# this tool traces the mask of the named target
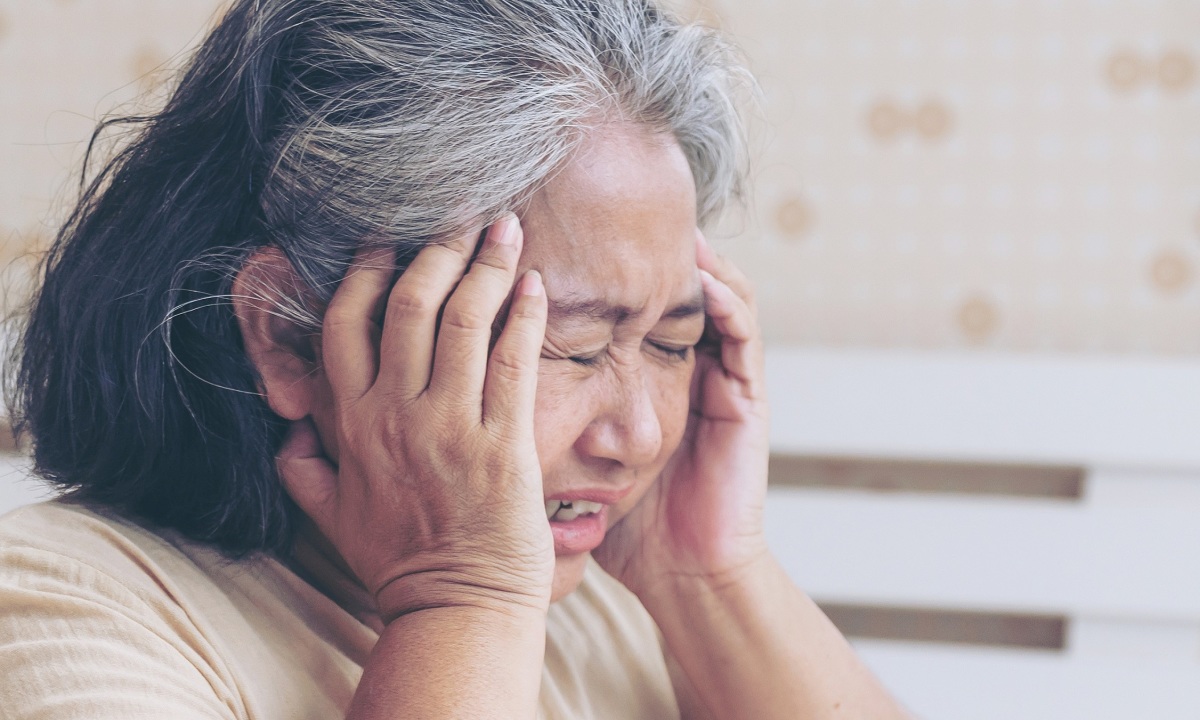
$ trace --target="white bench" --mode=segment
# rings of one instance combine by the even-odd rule
[[[1084,470],[1084,493],[1077,499],[868,491],[775,485],[768,506],[768,537],[795,579],[819,602],[855,606],[963,610],[995,614],[1060,616],[1066,619],[1066,641],[1060,650],[863,639],[855,641],[865,659],[917,715],[934,720],[994,719],[1049,720],[1179,720],[1200,718],[1200,363],[1162,360],[794,350],[776,349],[768,353],[768,380],[773,412],[772,447],[776,455],[1075,466]]]

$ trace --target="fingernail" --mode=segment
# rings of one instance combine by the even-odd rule
[[[543,290],[543,285],[541,276],[539,272],[535,270],[531,270],[526,273],[522,279],[519,291],[521,295],[534,296],[542,295]]]

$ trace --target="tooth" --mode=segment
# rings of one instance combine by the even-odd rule
[[[558,511],[553,518],[560,521],[570,521],[576,519],[580,513],[577,508],[564,504]]]
[[[579,514],[592,514],[597,513],[601,510],[603,506],[601,503],[586,501],[577,501],[572,505],[578,510]]]
[[[561,502],[557,500],[549,500],[545,502],[546,515],[549,520],[559,509],[561,505]]]

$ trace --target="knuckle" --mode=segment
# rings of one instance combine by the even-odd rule
[[[518,303],[513,304],[505,324],[505,333],[512,339],[508,342],[521,346],[534,343],[540,344],[545,333],[545,307],[532,302]]]
[[[541,322],[545,316],[546,310],[544,303],[534,302],[515,302],[510,312],[509,316],[511,320],[520,322],[519,324],[527,326],[532,323],[535,324]]]
[[[477,331],[490,328],[492,321],[485,309],[480,308],[478,303],[474,302],[472,297],[456,297],[454,301],[448,304],[442,318],[443,325],[462,330],[471,331]]]
[[[503,380],[514,382],[522,380],[531,370],[527,367],[527,363],[516,353],[506,350],[502,350],[498,347],[491,358],[490,367],[492,374]]]
[[[506,274],[510,274],[515,266],[515,253],[504,252],[493,249],[479,254],[472,265],[472,270],[477,270],[487,273],[498,272]]]
[[[362,321],[363,315],[347,304],[334,302],[329,305],[324,315],[322,323],[323,327],[328,330],[338,331],[355,325]]]
[[[422,252],[427,253],[445,262],[457,264],[463,264],[468,261],[474,245],[459,238],[445,242],[436,242],[427,246]]]
[[[541,345],[544,333],[539,332],[528,319],[510,317],[509,322],[493,352],[496,359],[509,358],[511,363],[532,366],[536,366],[536,354]],[[512,322],[516,319],[522,322]],[[528,357],[528,362],[524,361]]]
[[[464,260],[469,259],[472,254],[479,243],[482,230],[481,228],[473,228],[460,234],[445,242],[439,245]]]
[[[387,314],[392,315],[424,315],[436,312],[437,306],[428,295],[409,289],[397,289],[388,299]]]

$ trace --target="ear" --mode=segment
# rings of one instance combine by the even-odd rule
[[[238,273],[232,286],[233,306],[248,357],[258,372],[260,389],[274,413],[288,420],[297,421],[311,414],[324,378],[315,354],[312,332],[288,318],[279,308],[302,302],[303,288],[286,256],[277,248],[264,248],[251,255]]]

